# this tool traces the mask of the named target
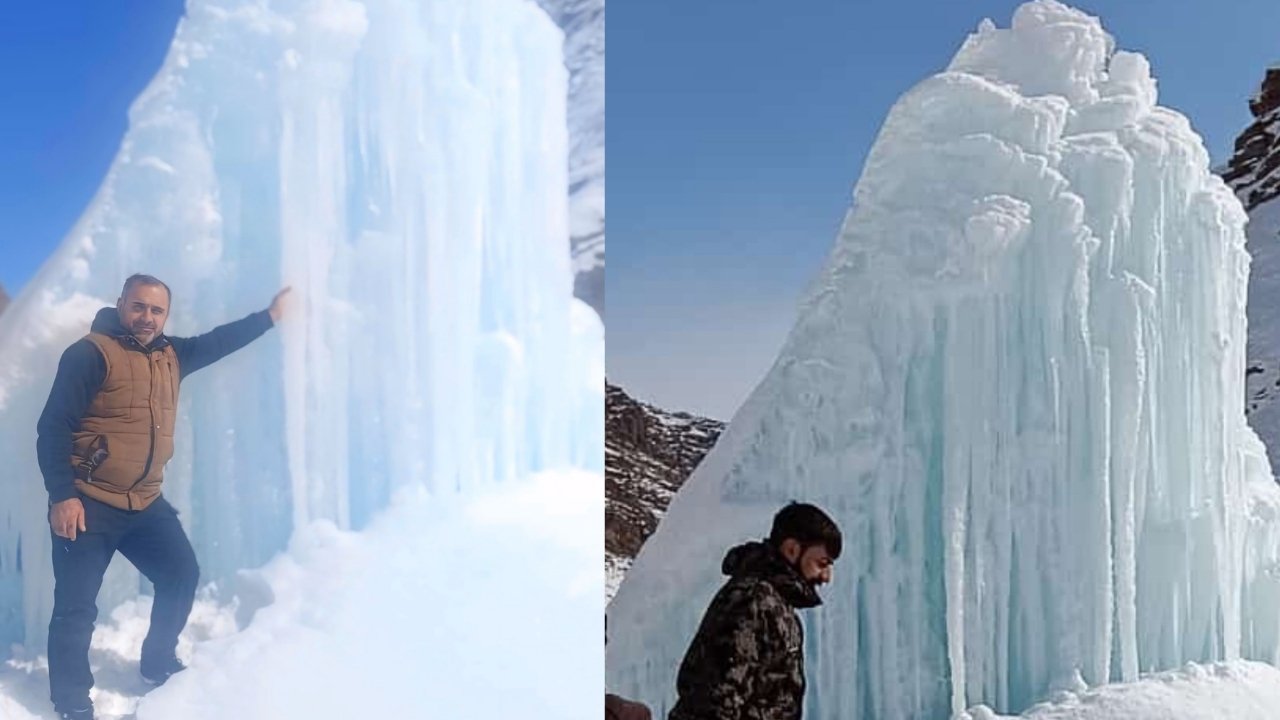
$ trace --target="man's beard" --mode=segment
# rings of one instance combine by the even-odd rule
[[[816,580],[810,580],[805,574],[798,558],[795,562],[789,562],[789,564],[801,581],[811,589],[817,595],[820,585]]]

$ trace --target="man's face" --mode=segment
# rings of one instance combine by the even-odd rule
[[[121,323],[143,346],[147,345],[162,333],[168,315],[169,303],[168,292],[161,286],[135,284],[128,290],[127,294],[119,299],[117,306]]]
[[[782,551],[787,560],[793,564],[801,575],[803,579],[815,586],[820,586],[831,582],[834,562],[824,544],[811,545],[804,548],[799,542],[793,539],[789,539],[783,542]]]
[[[834,561],[830,556],[825,545],[820,544],[807,547],[800,556],[798,568],[805,580],[816,586],[824,585],[831,581]]]

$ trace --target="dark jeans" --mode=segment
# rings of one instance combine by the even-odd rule
[[[78,532],[75,541],[53,535],[54,607],[49,629],[48,655],[51,699],[59,710],[88,707],[93,678],[87,658],[97,613],[96,598],[109,563],[117,549],[155,585],[155,594],[149,631],[142,647],[142,667],[162,667],[173,659],[179,634],[188,620],[198,583],[199,570],[192,547],[178,519],[176,510],[161,496],[143,511],[125,511],[80,495],[85,511],[87,532]]]

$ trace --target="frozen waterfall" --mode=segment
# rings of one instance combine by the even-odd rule
[[[980,703],[1015,713],[1058,688],[1135,679],[1141,672],[1218,659],[1280,660],[1280,584],[1276,572],[1280,502],[1264,450],[1243,417],[1248,258],[1241,204],[1210,170],[1207,152],[1183,115],[1157,105],[1156,85],[1145,57],[1118,50],[1097,19],[1050,0],[1020,6],[1007,30],[984,20],[944,71],[913,87],[892,107],[868,159],[826,268],[814,284],[779,358],[682,491],[633,566],[610,608],[609,689],[647,701],[659,715],[672,705],[678,664],[706,604],[718,586],[721,554],[735,542],[766,535],[771,514],[793,497],[830,509],[845,532],[845,552],[821,609],[802,613],[808,630],[806,718],[941,718]]]
[[[294,314],[272,334],[184,382],[176,455],[166,471],[166,494],[182,512],[207,580],[229,579],[237,569],[258,566],[283,548],[294,529],[319,518],[343,528],[362,528],[402,485],[423,485],[433,494],[463,493],[547,469],[580,467],[602,472],[603,329],[597,314],[575,299],[568,244],[566,86],[561,32],[534,3],[522,0],[219,0],[190,0],[162,70],[131,108],[129,130],[103,188],[58,251],[0,320],[0,453],[8,465],[0,480],[0,640],[42,654],[52,595],[46,498],[34,455],[35,427],[61,350],[85,334],[96,309],[114,303],[126,275],[152,273],[174,288],[169,334],[191,336],[265,307],[279,286],[295,287]],[[138,593],[140,577],[118,557],[98,602],[103,611]]]

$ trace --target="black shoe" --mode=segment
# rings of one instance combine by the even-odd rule
[[[160,663],[146,664],[140,665],[140,673],[143,680],[150,685],[157,686],[163,685],[171,676],[185,670],[186,666],[175,658]]]
[[[92,706],[87,708],[74,710],[58,710],[58,716],[59,720],[94,720],[94,715]]]

